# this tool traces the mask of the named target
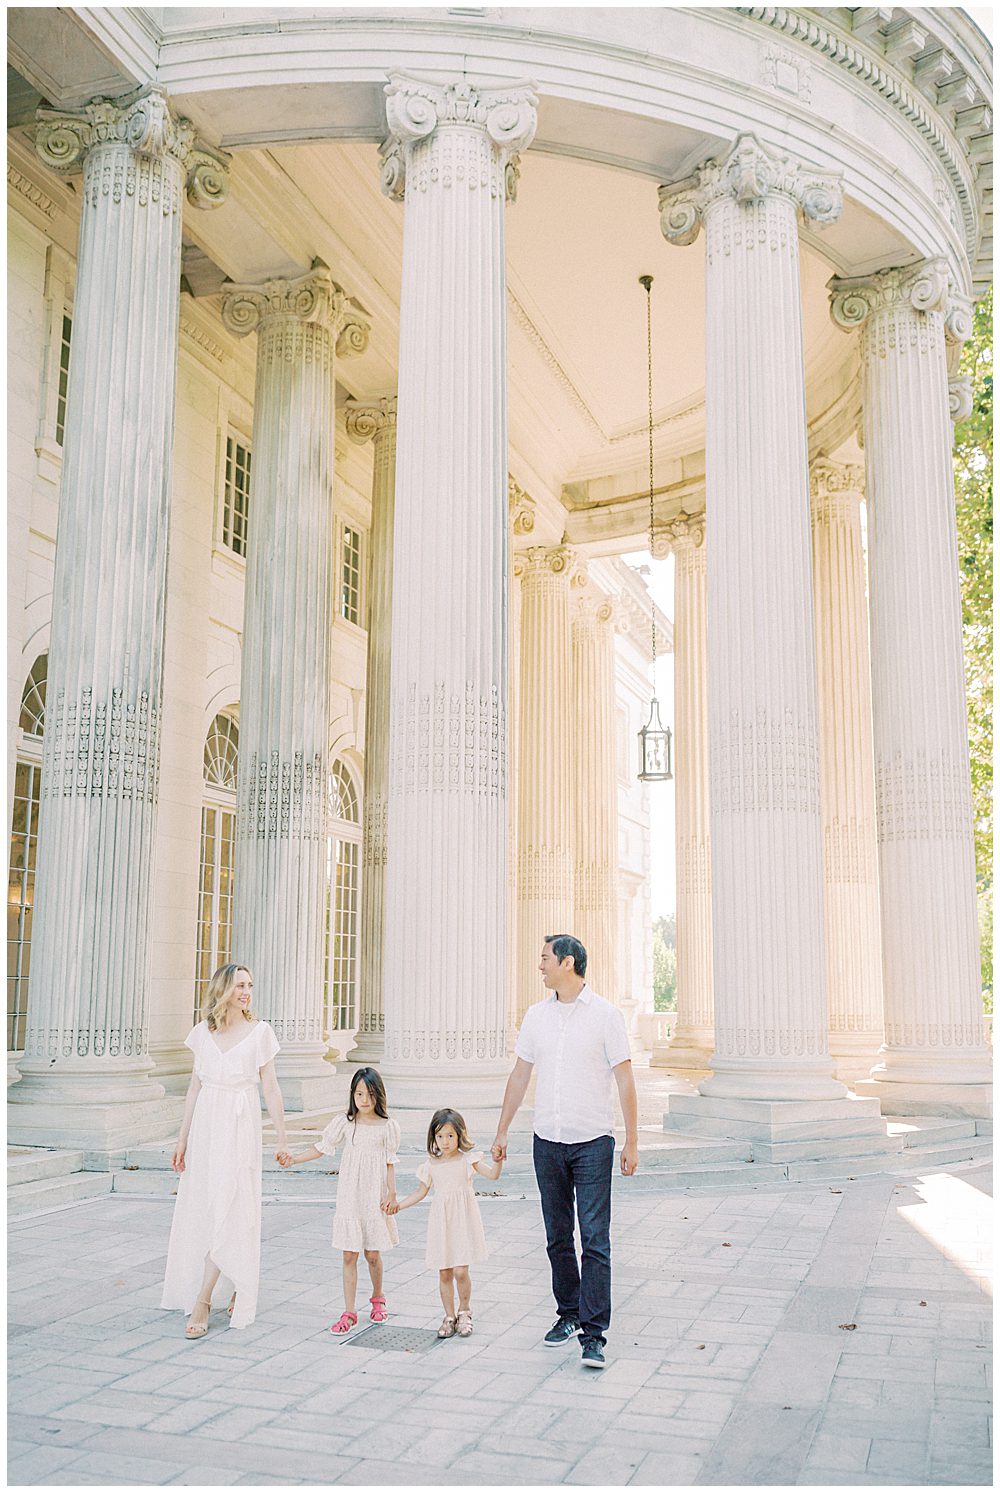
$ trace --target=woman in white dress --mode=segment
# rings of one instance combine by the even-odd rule
[[[229,1305],[232,1328],[244,1328],[255,1320],[259,1278],[261,1218],[262,1134],[258,1084],[262,1084],[266,1106],[278,1137],[277,1160],[287,1155],[284,1109],[273,1062],[280,1047],[268,1022],[256,1020],[251,1012],[252,976],[247,967],[228,963],[214,973],[206,994],[205,1015],[184,1041],[194,1054],[194,1065],[172,1167],[180,1176],[169,1244],[161,1307],[190,1314],[185,1336],[197,1340],[207,1333],[212,1293],[221,1275],[233,1292]]]

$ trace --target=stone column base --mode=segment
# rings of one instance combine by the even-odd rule
[[[733,1140],[750,1140],[755,1160],[769,1162],[799,1160],[840,1155],[894,1153],[901,1149],[901,1141],[890,1139],[876,1099],[861,1099],[845,1094],[844,1098],[822,1101],[760,1101],[744,1099],[718,1099],[699,1096],[670,1095],[663,1123],[665,1132]]]
[[[150,1056],[155,1065],[153,1073],[154,1081],[160,1084],[168,1096],[184,1097],[190,1081],[193,1064],[193,1053],[181,1042],[164,1042],[150,1043]]]
[[[776,1058],[724,1058],[715,1053],[710,1062],[711,1074],[697,1086],[700,1094],[711,1098],[771,1102],[836,1100],[847,1098],[846,1086],[832,1077],[832,1059]]]
[[[854,1033],[843,1033],[831,1032],[829,1039],[831,1057],[833,1061],[835,1077],[842,1082],[853,1087],[861,1080],[867,1080],[880,1056],[883,1044],[883,1035],[880,1030]]]
[[[685,1028],[679,1027],[667,1042],[654,1044],[650,1061],[650,1067],[689,1069],[708,1072],[711,1066],[711,1059],[714,1049],[714,1033],[711,1029]]]
[[[507,1080],[513,1063],[513,1059],[476,1065],[450,1064],[421,1065],[385,1061],[380,1068],[386,1086],[390,1112],[397,1108],[426,1110],[429,1117],[437,1108],[452,1107],[462,1112],[466,1110],[499,1110]]]
[[[854,1087],[858,1096],[878,1100],[884,1114],[892,1116],[913,1116],[928,1115],[938,1117],[988,1119],[993,1116],[992,1085],[986,1084],[909,1083],[871,1079],[858,1082]]]
[[[385,1044],[384,1033],[357,1033],[355,1045],[346,1056],[342,1056],[341,1061],[345,1063],[353,1063],[355,1067],[368,1066],[379,1068],[384,1056]]]
[[[335,1067],[325,1059],[326,1044],[304,1044],[290,1050],[282,1049],[275,1059],[277,1076],[285,1110],[291,1112],[322,1110],[338,1105],[342,1096],[344,1087]]]
[[[21,1065],[22,1078],[8,1093],[8,1144],[103,1152],[116,1151],[175,1136],[183,1109],[176,1099],[168,1099],[161,1084],[150,1080],[153,1064],[146,1059],[125,1072],[110,1066],[112,1058],[106,1068],[90,1064],[72,1069],[48,1066],[40,1072],[37,1065],[26,1060]]]

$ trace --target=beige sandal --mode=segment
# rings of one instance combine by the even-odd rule
[[[205,1301],[199,1297],[196,1302],[196,1306],[206,1306],[206,1322],[193,1324],[189,1322],[185,1330],[185,1337],[189,1340],[197,1340],[203,1338],[209,1330],[209,1322],[208,1317],[211,1310],[211,1301]]]
[[[437,1334],[439,1339],[448,1339],[456,1334],[456,1317],[446,1315],[443,1320]]]
[[[457,1333],[460,1337],[467,1338],[473,1334],[473,1327],[472,1314],[470,1310],[459,1310],[457,1321]]]

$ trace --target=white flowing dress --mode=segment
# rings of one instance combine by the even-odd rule
[[[200,1293],[207,1255],[219,1267],[225,1296],[236,1290],[236,1303],[231,1321],[232,1328],[248,1327],[255,1319],[259,1282],[261,1219],[262,1128],[259,1094],[259,1071],[280,1049],[270,1024],[258,1020],[236,1046],[223,1053],[204,1021],[197,1024],[184,1041],[194,1054],[194,1071],[201,1083],[188,1138],[184,1171],[180,1176],[170,1236],[161,1308],[191,1312]]]

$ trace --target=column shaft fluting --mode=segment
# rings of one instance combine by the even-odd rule
[[[867,1077],[883,1039],[869,637],[860,518],[863,471],[819,458],[811,468],[813,546],[824,868],[824,900],[830,1045],[838,1077],[849,1083]]]
[[[577,600],[572,623],[572,698],[576,709],[572,725],[571,758],[573,773],[575,849],[574,926],[568,930],[580,938],[588,952],[587,980],[604,998],[619,1006],[630,993],[622,990],[618,904],[618,785],[615,758],[615,679],[614,634],[615,604],[610,598],[585,594]]]
[[[886,1107],[944,1101],[990,1081],[990,1053],[984,1039],[980,983],[970,771],[963,663],[946,335],[961,336],[967,312],[950,297],[944,261],[931,261],[904,271],[886,271],[865,280],[832,282],[834,319],[843,327],[861,326],[869,533],[874,741],[885,1014],[885,1049],[872,1077]]]
[[[531,88],[482,89],[467,83],[441,86],[396,74],[386,89],[390,138],[384,150],[383,186],[391,196],[405,196],[400,332],[390,705],[391,720],[385,930],[385,1070],[395,1102],[422,1104],[439,1096],[446,1076],[450,1101],[459,1104],[496,1101],[505,1069],[506,955],[507,503],[505,196],[517,175],[512,153],[530,142],[536,122]]]
[[[839,188],[832,178],[809,175],[742,136],[726,160],[705,165],[694,182],[660,192],[666,237],[689,243],[703,214],[707,244],[706,439],[708,610],[708,698],[716,1048],[702,1093],[720,1098],[817,1099],[843,1096],[828,1053],[823,942],[822,864],[797,209],[823,222],[839,212]]]
[[[78,114],[40,113],[36,146],[44,162],[63,172],[83,169],[78,265],[53,594],[29,1011],[25,1054],[10,1135],[25,1142],[111,1147],[163,1131],[162,1088],[149,1081],[148,1018],[150,914],[162,688],[168,523],[177,351],[181,227],[186,178],[194,199],[204,189],[206,157],[193,152],[193,127],[173,120],[162,95],[150,90],[123,102],[97,101]],[[210,188],[221,201],[222,173]]]
[[[517,891],[515,1027],[527,1009],[545,994],[538,968],[543,939],[548,934],[574,932],[574,884],[572,779],[573,743],[570,734],[556,724],[544,703],[553,701],[572,676],[570,589],[576,561],[571,550],[533,547],[515,557],[515,573],[520,576],[520,611],[516,836]]]
[[[333,1079],[325,1055],[323,1008],[328,879],[330,673],[333,608],[333,508],[336,345],[357,313],[320,265],[295,281],[274,280],[257,287],[226,286],[223,303],[223,322],[236,334],[258,332],[249,536],[241,681],[240,752],[233,955],[254,971],[256,1009],[270,1021],[282,1047],[277,1069],[288,1108],[316,1108],[333,1094]]]
[[[389,769],[389,704],[392,598],[393,520],[396,461],[396,401],[394,396],[372,404],[350,404],[346,418],[348,435],[357,442],[373,441],[373,460],[365,717],[365,760],[362,859],[359,1020],[352,1060],[374,1062],[381,1059],[384,1046],[383,948]]]
[[[707,631],[706,556],[703,524],[688,520],[672,542],[675,565],[674,594],[674,722],[676,805],[676,892],[677,1020],[670,1042],[654,1048],[651,1061],[654,1066],[707,1069],[714,1044],[714,1011],[712,973],[711,883],[707,678]]]

